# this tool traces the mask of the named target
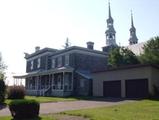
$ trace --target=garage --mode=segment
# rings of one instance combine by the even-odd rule
[[[120,98],[121,96],[121,81],[119,80],[117,81],[104,81],[103,84],[103,93],[104,97],[113,97]]]
[[[144,98],[148,97],[148,79],[133,79],[129,80],[126,80],[126,84],[125,82],[126,88],[126,97],[129,98]]]

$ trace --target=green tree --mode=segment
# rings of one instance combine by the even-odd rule
[[[5,92],[6,88],[4,80],[5,76],[5,74],[4,70],[6,69],[6,65],[4,63],[2,59],[2,56],[0,52],[0,103],[3,103],[5,99]]]
[[[140,57],[140,59],[142,63],[157,64],[159,64],[159,36],[152,38],[145,44],[143,50],[144,48],[144,52]]]
[[[113,49],[112,49],[109,54],[108,60],[108,64],[114,67],[116,67],[120,65],[121,65],[123,60],[122,61],[123,58],[120,52],[120,48],[118,47]]]
[[[2,57],[1,52],[0,55],[0,80],[4,80],[5,76],[5,70],[7,67],[4,63]]]
[[[113,67],[123,66],[126,65],[139,64],[139,61],[136,55],[130,50],[126,48],[122,47],[118,47],[113,49],[112,49],[109,54],[108,60],[108,64],[112,66]]]

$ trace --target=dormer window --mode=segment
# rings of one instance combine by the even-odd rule
[[[31,66],[30,67],[32,71],[33,69],[33,61],[31,61]]]
[[[52,59],[52,68],[55,68],[55,59]]]
[[[40,68],[41,64],[41,59],[39,57],[37,63],[37,68]]]
[[[69,64],[69,55],[65,55],[65,65],[68,66]]]
[[[56,66],[61,67],[62,65],[62,56],[61,56],[59,57],[58,58],[58,65]]]

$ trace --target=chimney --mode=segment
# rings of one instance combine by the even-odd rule
[[[36,46],[35,48],[35,52],[39,51],[40,50],[40,46]]]
[[[88,43],[87,41],[87,48],[93,50],[94,48],[94,42],[89,41]]]
[[[25,58],[26,58],[30,55],[28,53],[24,53],[25,55],[24,59]]]

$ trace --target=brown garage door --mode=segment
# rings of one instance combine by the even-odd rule
[[[126,80],[126,97],[129,98],[143,98],[148,97],[148,80],[146,79],[136,79],[132,80]]]
[[[103,84],[103,95],[106,97],[117,97],[117,98],[121,97],[121,81],[119,80],[117,81],[104,81]]]

